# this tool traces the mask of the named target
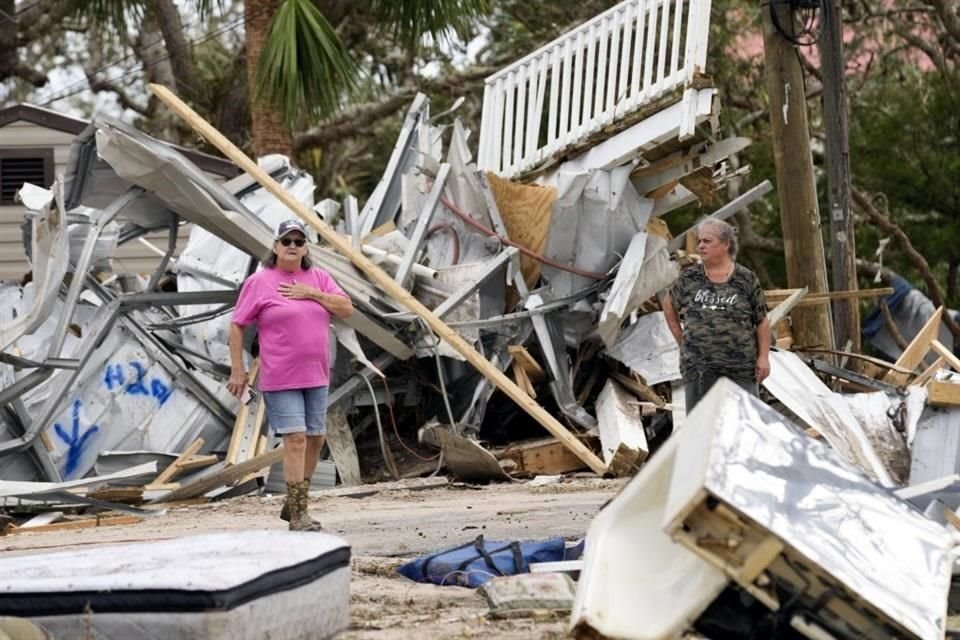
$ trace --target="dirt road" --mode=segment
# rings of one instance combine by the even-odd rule
[[[488,620],[487,605],[472,589],[415,584],[392,572],[403,560],[423,553],[468,542],[481,533],[490,539],[533,540],[556,536],[579,539],[600,507],[620,490],[625,481],[587,478],[534,487],[519,483],[477,487],[457,485],[419,491],[391,490],[360,498],[317,496],[311,500],[311,509],[329,531],[348,540],[354,553],[350,629],[337,637],[343,640],[397,640],[416,637],[443,638],[493,637],[511,639],[559,638],[565,636],[567,619]],[[45,533],[23,534],[0,538],[0,555],[59,551],[80,546],[159,539],[218,531],[285,528],[278,516],[281,496],[243,498],[171,509],[166,514],[131,525]]]

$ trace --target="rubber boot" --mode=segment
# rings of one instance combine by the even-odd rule
[[[289,522],[291,517],[290,504],[289,496],[284,498],[284,501],[281,510],[280,514],[280,518],[284,521]],[[317,526],[320,527],[320,522],[316,520],[311,518],[311,522]],[[307,484],[308,491],[309,489],[309,481]]]
[[[297,483],[288,483],[288,501],[290,505],[290,513],[289,530],[296,531],[321,531],[320,525],[311,520],[307,512],[308,500],[309,480],[305,480]]]

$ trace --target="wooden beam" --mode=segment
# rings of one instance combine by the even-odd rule
[[[927,402],[931,405],[945,407],[960,407],[960,384],[946,381],[930,381],[926,386],[928,394]]]
[[[183,470],[182,464],[188,459],[195,455],[203,445],[205,441],[201,438],[197,438],[194,442],[150,483],[150,485],[162,485],[168,483]]]
[[[211,490],[234,482],[244,477],[250,473],[272,465],[283,459],[283,448],[282,446],[235,465],[226,466],[221,470],[208,476],[195,481],[150,502],[154,503],[165,502],[174,502],[200,496]]]
[[[326,418],[326,428],[327,436],[326,441],[340,478],[340,483],[345,486],[360,485],[362,481],[359,460],[355,440],[346,416],[339,404],[329,408]]]
[[[573,454],[554,438],[547,438],[530,442],[518,443],[496,453],[496,457],[502,460],[507,459],[512,460],[518,465],[511,473],[515,476],[519,474],[540,475],[555,475],[583,469],[584,465],[582,461]]]
[[[650,387],[615,371],[610,371],[610,377],[620,383],[629,390],[635,394],[655,404],[656,406],[661,408],[665,406],[666,402]]]
[[[942,319],[943,309],[941,305],[934,313],[924,326],[920,330],[900,356],[895,364],[899,367],[914,371],[923,360],[931,348],[931,342],[938,337]],[[897,384],[905,384],[909,376],[891,371],[885,376],[885,380]]]
[[[205,455],[193,455],[188,458],[178,465],[181,471],[187,471],[216,464],[219,460],[218,456],[215,454],[209,454]]]
[[[123,516],[97,517],[50,524],[26,528],[14,527],[8,530],[8,534],[31,533],[37,533],[109,526],[117,525],[134,524],[140,522],[143,518],[139,516],[127,515]]]
[[[388,295],[424,320],[430,328],[488,379],[598,474],[604,474],[605,466],[601,459],[554,417],[530,397],[451,328],[369,259],[360,252],[355,251],[350,240],[342,237],[300,202],[216,129],[195,112],[166,87],[156,84],[149,84],[150,90],[182,118],[203,138],[221,151],[312,228],[330,245],[349,259]]]
[[[840,291],[835,291],[824,293],[809,294],[800,304],[804,305],[820,304],[827,301],[838,300],[884,297],[893,294],[893,288],[880,288]],[[764,294],[766,298],[775,300],[780,299],[785,299],[800,289],[776,289],[772,290],[766,290]]]
[[[527,374],[531,381],[539,382],[545,379],[545,373],[542,367],[533,357],[525,347],[517,345],[509,345],[508,351],[524,370]]]
[[[936,352],[955,372],[960,372],[960,360],[954,355],[952,351],[936,339],[933,339],[930,343],[930,348]]]
[[[529,377],[527,373],[518,361],[514,360],[512,364],[512,369],[516,383],[529,394],[531,398],[536,398],[536,394]]]
[[[249,420],[250,404],[246,402],[242,402],[241,407],[236,416],[235,422],[229,443],[225,461],[228,464],[236,464],[239,453],[239,449],[244,439]],[[259,358],[255,358],[251,364],[247,377],[247,385],[252,388],[256,381],[259,370]],[[262,419],[261,408],[265,406],[265,401],[260,397],[256,416]]]
[[[921,386],[925,384],[935,376],[943,367],[945,363],[945,359],[941,356],[928,368],[913,380],[912,384]]]

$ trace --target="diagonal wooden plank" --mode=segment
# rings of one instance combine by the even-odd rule
[[[386,293],[409,310],[421,317],[448,345],[459,353],[483,375],[580,458],[597,474],[605,473],[605,466],[601,459],[589,449],[572,433],[499,370],[451,328],[362,253],[355,251],[350,241],[342,237],[298,201],[258,165],[166,87],[150,83],[149,88],[155,95],[189,124],[201,136],[239,166],[320,235],[331,246],[348,258]]]
[[[931,341],[936,340],[942,320],[943,309],[941,305],[934,313],[913,339],[897,360],[895,364],[899,367],[912,371],[917,368],[930,350]],[[889,371],[883,380],[896,384],[905,384],[909,376],[905,374]]]

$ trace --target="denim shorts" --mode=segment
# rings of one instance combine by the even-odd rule
[[[263,392],[268,421],[275,434],[282,435],[306,432],[310,436],[325,435],[325,421],[327,409],[328,388],[324,386],[301,389],[294,389]]]

